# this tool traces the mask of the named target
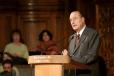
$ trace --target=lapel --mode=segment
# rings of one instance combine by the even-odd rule
[[[69,49],[71,53],[72,54],[73,54],[75,47],[75,34],[73,34],[69,39],[70,44],[69,45]]]
[[[74,50],[75,50],[74,53],[75,53],[80,46],[82,42],[86,39],[87,33],[88,32],[87,27],[86,27],[81,36],[79,44],[76,46]]]

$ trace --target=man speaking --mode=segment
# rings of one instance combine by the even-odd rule
[[[75,32],[74,34],[70,36],[69,41],[69,48],[67,51],[66,49],[62,51],[63,55],[69,55],[72,60],[79,63],[83,64],[87,64],[89,65],[91,70],[91,74],[88,74],[87,76],[98,76],[98,70],[96,69],[97,59],[98,54],[99,40],[99,36],[97,32],[93,29],[92,28],[88,28],[85,22],[85,19],[82,14],[78,11],[73,11],[72,13],[71,11],[70,18],[70,22],[72,27]],[[82,74],[77,75],[80,76],[86,76],[87,75]]]

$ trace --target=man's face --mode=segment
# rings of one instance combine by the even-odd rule
[[[6,64],[3,65],[3,67],[4,71],[11,72],[12,69],[11,64],[6,63]]]
[[[73,29],[74,30],[78,32],[79,31],[83,28],[84,24],[84,19],[80,14],[79,12],[72,12],[70,15],[70,22]]]

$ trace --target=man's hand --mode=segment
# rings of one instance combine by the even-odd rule
[[[62,53],[64,56],[68,55],[68,50],[66,49],[65,48],[62,52]]]

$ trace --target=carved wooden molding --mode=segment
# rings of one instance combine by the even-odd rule
[[[58,0],[52,1],[38,0],[15,0],[17,1],[13,0],[9,1],[2,1],[4,0],[0,1],[0,10],[7,10],[12,9],[13,10],[14,8],[15,11],[20,10],[30,10],[45,11],[64,11],[65,9],[65,1],[58,1],[60,0],[56,1]]]
[[[114,7],[107,6],[103,6],[97,5],[96,10],[97,8],[96,12],[97,10],[97,16],[96,14],[97,18],[96,16],[97,22],[97,24],[96,25],[100,35],[101,40],[100,53],[100,54],[104,59],[106,63],[107,68],[108,70],[107,69],[108,73],[108,76],[113,76],[114,74],[114,10],[113,12],[114,8]]]

